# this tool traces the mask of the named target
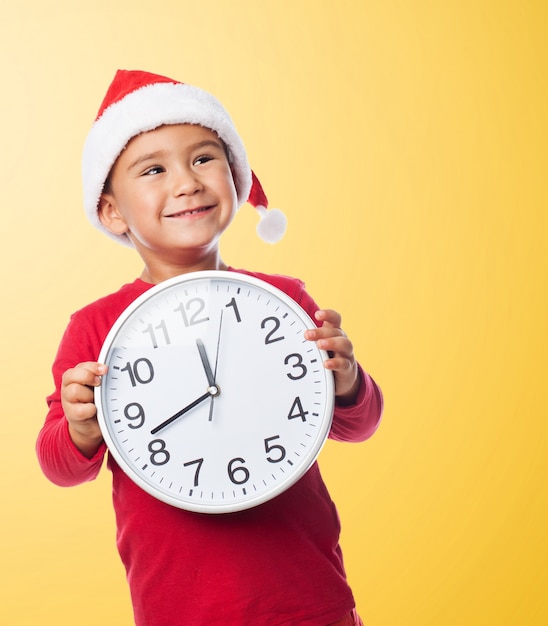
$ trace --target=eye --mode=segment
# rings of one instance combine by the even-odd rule
[[[204,164],[214,159],[215,158],[211,155],[206,154],[200,156],[193,161],[194,165],[199,165]]]
[[[143,172],[142,176],[147,176],[159,174],[165,172],[165,168],[161,166],[153,166],[148,168]]]

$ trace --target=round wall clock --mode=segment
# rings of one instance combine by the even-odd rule
[[[330,431],[334,404],[333,375],[322,366],[327,354],[305,339],[302,332],[316,326],[303,309],[282,291],[255,277],[228,271],[206,271],[187,274],[162,282],[141,295],[119,316],[104,343],[98,360],[110,367],[95,395],[100,427],[112,456],[127,475],[144,490],[164,502],[186,510],[207,513],[226,513],[251,508],[279,495],[302,477],[315,461]]]

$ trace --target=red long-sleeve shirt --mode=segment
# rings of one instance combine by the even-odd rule
[[[135,485],[109,455],[108,464],[113,476],[113,500],[117,523],[117,545],[127,572],[137,626],[200,626],[207,624],[229,626],[324,626],[339,619],[354,607],[354,599],[346,579],[339,542],[340,525],[337,512],[324,483],[317,463],[291,488],[273,500],[249,510],[225,515],[212,515],[191,513],[160,502]],[[104,443],[92,459],[85,458],[71,441],[61,404],[61,377],[66,370],[81,362],[97,360],[103,342],[114,321],[130,303],[152,286],[139,279],[74,314],[62,340],[53,368],[55,390],[48,398],[49,411],[37,442],[38,459],[45,474],[55,484],[69,486],[95,479],[101,467],[106,450]],[[374,380],[360,368],[362,380],[358,399],[353,406],[336,407],[330,438],[342,441],[363,441],[373,434],[379,423],[382,410],[382,395]],[[260,278],[283,290],[312,316],[318,308],[299,280],[236,270]]]

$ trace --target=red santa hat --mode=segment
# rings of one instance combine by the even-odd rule
[[[118,70],[108,90],[84,145],[82,169],[84,204],[86,213],[92,224],[118,242],[131,246],[129,238],[125,235],[113,235],[100,222],[97,211],[99,199],[111,169],[119,155],[130,140],[135,136],[163,125],[186,123],[200,125],[215,131],[227,147],[235,184],[239,206],[248,202],[258,210],[261,218],[257,228],[258,235],[267,243],[275,243],[283,237],[286,227],[286,216],[278,209],[268,209],[267,197],[258,179],[249,166],[244,146],[228,113],[214,96],[199,88],[158,75],[142,71]]]

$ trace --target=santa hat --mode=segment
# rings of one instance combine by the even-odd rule
[[[92,224],[115,240],[126,245],[132,245],[127,235],[114,235],[101,224],[98,215],[98,203],[109,173],[117,158],[130,140],[135,136],[163,125],[176,124],[196,124],[215,131],[227,147],[235,184],[239,206],[247,201],[258,210],[261,219],[257,227],[258,235],[267,243],[276,243],[284,236],[286,225],[285,215],[277,209],[268,209],[268,201],[262,186],[248,164],[245,148],[228,113],[214,96],[194,86],[178,82],[163,76],[141,71],[118,70],[101,105],[96,119],[89,133],[84,146],[82,168],[84,205],[86,213]]]

